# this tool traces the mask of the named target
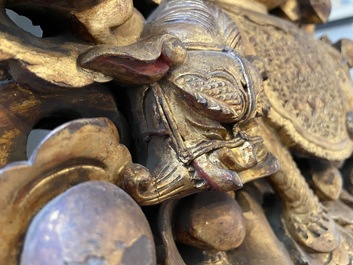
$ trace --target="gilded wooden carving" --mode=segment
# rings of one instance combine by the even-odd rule
[[[350,264],[353,259],[353,203],[352,186],[353,84],[348,70],[353,64],[353,42],[347,39],[333,43],[327,38],[315,39],[312,33],[314,26],[327,20],[331,7],[329,0],[260,0],[242,1],[220,0],[174,0],[134,2],[129,0],[77,0],[73,1],[9,0],[0,2],[3,9],[8,8],[27,16],[43,28],[43,37],[39,38],[25,32],[12,22],[3,11],[0,15],[0,89],[3,95],[0,101],[0,227],[0,264],[256,264]],[[28,134],[35,128],[48,128],[53,130],[41,143],[29,158],[25,153]]]

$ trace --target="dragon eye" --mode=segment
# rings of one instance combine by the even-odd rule
[[[182,94],[187,97],[189,101],[193,103],[193,106],[207,116],[214,119],[220,120],[223,122],[233,122],[241,120],[246,111],[247,93],[242,89],[242,85],[226,72],[215,71],[204,75],[198,74],[188,74],[177,77],[173,82]]]

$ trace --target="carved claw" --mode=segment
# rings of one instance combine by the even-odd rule
[[[308,252],[328,253],[336,249],[340,243],[340,235],[334,222],[307,184],[303,176],[300,175],[298,169],[293,166],[292,160],[282,161],[282,168],[288,169],[291,174],[285,174],[281,171],[271,176],[271,180],[274,184],[274,188],[278,191],[284,203],[285,208],[283,216],[283,222],[289,233],[297,243],[298,243]],[[289,166],[291,166],[290,171]]]
[[[290,177],[286,176],[285,182],[281,186],[281,194],[283,197],[285,209],[284,211],[283,218],[284,224],[290,234],[303,248],[309,252],[329,253],[337,248],[340,243],[340,234],[337,230],[336,225],[333,220],[328,214],[327,210],[319,201],[307,184],[302,176],[298,175],[290,181]],[[280,172],[274,176],[281,175]],[[278,185],[278,179],[276,180]],[[273,180],[277,177],[271,179]]]
[[[326,253],[335,250],[339,246],[340,242],[340,234],[338,233],[336,225],[332,219],[328,215],[327,211],[322,205],[318,204],[318,209],[310,213],[302,213],[304,214],[297,213],[297,209],[292,211],[287,209],[284,213],[284,222],[289,232],[294,238],[294,239],[308,250],[310,251]]]

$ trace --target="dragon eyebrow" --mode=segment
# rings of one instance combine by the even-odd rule
[[[251,76],[249,72],[249,69],[244,59],[237,55],[234,50],[230,49],[229,50],[225,50],[225,51],[238,61],[241,67],[243,76],[246,83],[246,90],[244,86],[244,88],[246,91],[248,95],[249,103],[249,107],[244,116],[244,120],[248,120],[254,111],[255,109],[256,93],[255,95],[254,83]]]
[[[237,60],[240,66],[242,71],[241,71],[246,84],[247,85],[243,87],[247,94],[249,102],[249,106],[244,116],[244,121],[248,120],[254,111],[255,109],[256,95],[254,87],[254,83],[249,72],[249,68],[247,64],[242,57],[238,55],[235,50],[225,45],[219,45],[209,44],[194,42],[187,43],[183,43],[187,51],[212,51],[225,53],[230,55]]]

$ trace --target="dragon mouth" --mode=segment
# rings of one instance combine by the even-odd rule
[[[209,154],[205,154],[195,159],[192,163],[199,178],[206,181],[213,190],[222,191],[238,190],[238,189],[242,188],[244,183],[273,174],[278,171],[280,167],[278,161],[266,148],[261,137],[252,137],[250,141],[246,141],[238,147],[232,148],[224,147],[214,151]]]
[[[243,185],[237,173],[233,171],[218,167],[209,163],[205,164],[204,162],[195,160],[193,163],[193,165],[199,177],[207,182],[212,189],[218,191],[224,191],[237,190],[243,187]]]

